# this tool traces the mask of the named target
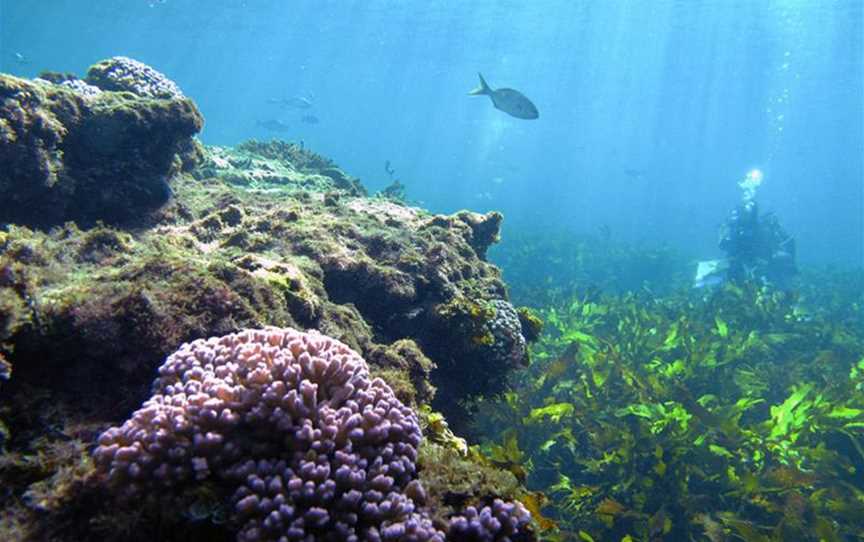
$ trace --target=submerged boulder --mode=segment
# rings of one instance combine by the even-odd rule
[[[101,220],[112,224],[137,222],[170,199],[172,191],[168,183],[175,174],[197,164],[199,151],[193,136],[203,128],[203,118],[192,100],[183,96],[172,82],[151,68],[128,59],[102,62],[86,81],[68,75],[49,73],[31,81],[0,73],[0,199],[0,223],[13,223],[39,227],[51,227],[72,219],[85,226]]]

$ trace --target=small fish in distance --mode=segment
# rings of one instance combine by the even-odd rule
[[[480,86],[469,92],[469,95],[475,96],[480,95],[488,95],[493,103],[494,107],[514,117],[522,119],[535,119],[539,118],[539,112],[535,105],[525,96],[520,92],[514,89],[506,88],[492,89],[486,82],[482,75],[478,73],[480,80]]]
[[[273,132],[288,132],[290,129],[290,125],[280,120],[274,119],[263,121],[260,120],[256,122],[257,126]]]
[[[301,96],[295,96],[287,98],[272,98],[267,100],[268,103],[295,109],[308,109],[312,107],[313,101],[309,98]]]

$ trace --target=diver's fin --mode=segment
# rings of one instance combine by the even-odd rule
[[[470,91],[468,95],[491,95],[492,93],[491,89],[486,82],[482,75],[483,74],[478,73],[480,81],[480,86]]]

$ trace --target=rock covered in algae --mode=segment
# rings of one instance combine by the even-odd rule
[[[193,173],[200,179],[217,177],[231,184],[254,190],[273,190],[286,191],[290,190],[324,192],[330,190],[340,191],[350,196],[365,196],[367,193],[360,180],[347,174],[330,160],[306,149],[302,144],[290,143],[277,140],[262,142],[251,140],[234,147],[209,146],[204,154],[204,162]]]
[[[103,75],[83,81],[70,76],[47,74],[42,78],[31,80],[0,74],[0,164],[0,222],[47,227],[74,220],[81,224],[92,224],[99,220],[115,223],[134,222],[165,203],[172,196],[168,182],[177,173],[194,165],[199,153],[192,138],[203,127],[203,118],[192,101],[178,92],[168,92],[177,86],[147,65],[126,63],[113,62],[115,68],[101,70]],[[119,66],[127,67],[120,77]]]
[[[29,310],[37,313],[47,337],[16,356],[20,359],[52,359],[65,369],[65,359],[124,368],[118,375],[137,378],[179,342],[263,324],[316,328],[349,344],[374,360],[384,360],[380,349],[404,338],[418,347],[392,351],[403,361],[382,363],[392,377],[402,373],[423,402],[427,402],[436,384],[447,417],[459,417],[457,400],[502,389],[507,372],[525,363],[526,353],[519,320],[509,301],[498,270],[479,256],[495,238],[483,224],[500,225],[500,215],[462,212],[451,216],[431,215],[422,210],[380,199],[353,196],[330,185],[320,187],[325,190],[261,190],[233,187],[218,177],[197,179],[177,177],[174,201],[154,216],[155,226],[132,235],[104,226],[82,230],[72,225],[46,234],[22,228],[11,229],[0,244],[0,262],[18,276],[28,275],[26,304],[16,322],[27,322]],[[7,297],[21,307],[23,287],[9,283]],[[22,338],[37,328],[16,325]]]

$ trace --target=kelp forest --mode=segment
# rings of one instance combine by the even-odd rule
[[[483,443],[472,451],[511,471],[533,491],[523,501],[536,514],[546,540],[623,541],[694,540],[764,542],[861,540],[864,534],[864,275],[861,271],[803,270],[793,288],[781,290],[751,282],[729,283],[709,289],[694,289],[679,277],[662,277],[677,258],[669,252],[630,247],[601,251],[603,238],[581,244],[546,242],[519,255],[505,254],[513,270],[509,279],[515,298],[532,305],[544,323],[539,340],[532,347],[532,364],[512,378],[509,389],[496,399],[477,402],[475,432]],[[575,278],[556,288],[536,287],[539,269],[518,263],[542,253],[559,263],[548,268],[560,274],[568,264]],[[628,285],[602,273],[615,268]],[[571,247],[567,254],[555,256],[565,246]]]

